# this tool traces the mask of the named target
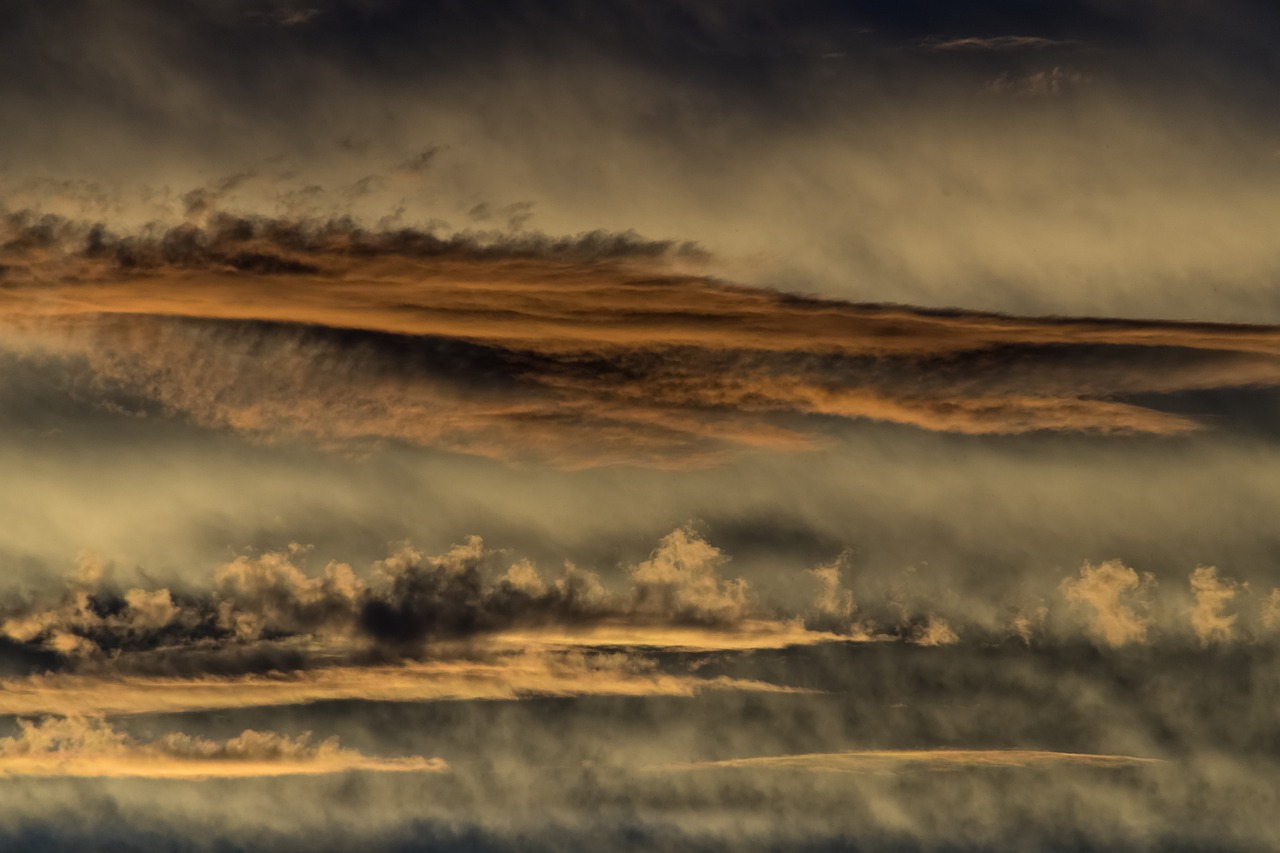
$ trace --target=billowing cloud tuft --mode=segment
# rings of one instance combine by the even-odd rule
[[[1226,642],[1231,640],[1237,616],[1226,614],[1226,609],[1238,593],[1238,585],[1235,581],[1219,578],[1215,566],[1199,566],[1189,576],[1191,588],[1195,598],[1195,605],[1191,615],[1191,623],[1197,637],[1203,646],[1215,641]]]
[[[97,718],[47,717],[39,721],[19,720],[19,735],[0,739],[0,777],[76,777],[181,779],[235,778],[290,775],[314,775],[354,771],[377,772],[440,772],[449,769],[441,759],[416,757],[378,758],[340,747],[336,737],[317,742],[308,734],[295,738],[270,732],[247,730],[233,739],[216,741],[175,732],[150,742],[139,742]]]
[[[347,223],[225,218],[205,229],[186,225],[157,235],[117,239],[64,221],[23,221],[5,245],[4,322],[29,341],[23,357],[87,365],[74,392],[110,406],[122,397],[140,398],[162,413],[263,441],[302,438],[335,449],[391,440],[467,454],[577,468],[623,463],[668,468],[706,467],[745,453],[820,450],[842,424],[869,419],[970,436],[1053,431],[1117,434],[1188,435],[1207,427],[1194,417],[1160,408],[1161,394],[1280,384],[1280,333],[1269,327],[1016,317],[918,310],[796,297],[689,274],[685,248],[629,235],[441,237],[427,231],[368,231]]]
[[[291,560],[293,554],[274,552],[254,558],[241,556],[220,569],[215,575],[215,587],[218,598],[219,624],[240,640],[254,640],[266,635],[293,635],[297,634],[346,636],[355,628],[360,600],[365,594],[365,583],[356,577],[350,565],[329,563],[320,577],[308,577]]]
[[[842,567],[845,561],[843,557],[833,562],[815,567],[806,571],[817,583],[819,588],[814,603],[814,607],[821,621],[847,624],[856,609],[853,591],[842,584]]]
[[[1064,596],[1069,602],[1087,605],[1092,611],[1092,629],[1095,635],[1113,647],[1144,642],[1153,620],[1144,614],[1151,604],[1147,596],[1155,583],[1154,577],[1148,574],[1141,576],[1134,570],[1113,559],[1095,566],[1087,563],[1080,569],[1080,578],[1069,578],[1063,581],[1061,587]]]
[[[1264,602],[1261,620],[1263,627],[1270,631],[1280,631],[1280,588],[1273,588]]]
[[[740,621],[749,611],[751,602],[748,584],[744,579],[722,580],[718,570],[729,558],[687,526],[666,535],[648,560],[634,565],[630,571],[635,612],[646,617],[658,617],[679,622],[732,623]]]
[[[951,645],[957,643],[960,638],[945,620],[934,615],[929,615],[927,619],[912,632],[909,639],[913,644],[925,647]]]

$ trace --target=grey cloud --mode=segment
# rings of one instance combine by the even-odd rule
[[[301,669],[354,661],[447,656],[511,636],[515,642],[588,647],[601,645],[747,647],[825,642],[906,643],[924,647],[1001,645],[1018,636],[1023,647],[1070,647],[1086,641],[1110,649],[1163,644],[1267,644],[1270,625],[1266,600],[1254,604],[1245,589],[1201,566],[1191,575],[1195,609],[1155,597],[1156,581],[1114,560],[1084,567],[1059,583],[1060,598],[1045,607],[1032,591],[1009,602],[1016,610],[994,625],[982,603],[918,584],[855,598],[859,570],[847,555],[807,572],[818,594],[796,611],[782,596],[766,595],[726,569],[730,557],[687,525],[666,535],[648,558],[625,567],[626,588],[607,587],[596,572],[566,563],[559,576],[544,576],[531,562],[494,551],[476,536],[438,556],[426,556],[406,543],[362,573],[332,561],[318,574],[304,570],[306,549],[238,557],[216,570],[211,591],[174,594],[168,588],[119,590],[96,575],[71,580],[59,603],[9,602],[0,626],[16,661],[64,665],[89,673],[230,674]]]
[[[9,6],[4,33],[46,32],[48,40],[14,38],[1,49],[17,121],[4,146],[11,173],[0,182],[9,206],[108,217],[119,232],[184,217],[182,191],[249,170],[296,171],[296,180],[247,182],[221,199],[229,210],[260,217],[288,213],[290,192],[322,186],[321,198],[296,199],[304,212],[373,224],[390,215],[406,225],[463,221],[481,203],[533,202],[539,227],[554,234],[602,229],[678,235],[712,249],[727,277],[851,298],[1034,313],[1111,312],[1139,316],[1278,319],[1266,284],[1275,274],[1275,126],[1274,10],[1262,3],[1117,5],[1078,2],[999,9],[928,2],[893,10],[880,3],[756,3],[731,15],[682,3],[534,4],[507,2],[486,10],[396,2],[315,4],[323,13],[296,27],[244,26],[252,4],[189,3],[177,8],[134,0],[109,13],[87,2],[60,13],[33,2]],[[940,43],[1026,44],[1031,38],[1102,46],[1080,61],[1045,63],[1046,50],[901,50],[931,35]],[[1082,98],[990,98],[981,93],[993,81],[1008,92],[1080,91]],[[401,168],[423,154],[425,139],[440,152],[412,182]],[[372,175],[385,181],[357,199],[338,191]]]
[[[926,49],[942,51],[957,50],[993,50],[998,51],[1078,47],[1081,43],[1070,40],[1060,40],[1038,36],[1024,35],[1007,35],[986,37],[976,36],[943,39],[937,38],[923,40],[920,45]]]

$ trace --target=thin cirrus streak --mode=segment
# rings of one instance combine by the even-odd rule
[[[837,633],[806,628],[799,619],[791,621],[744,620],[727,630],[693,625],[652,625],[602,622],[598,624],[522,631],[511,630],[494,635],[489,642],[496,648],[524,649],[531,648],[570,649],[577,648],[624,648],[706,652],[766,650],[834,642],[868,642],[879,638],[855,628],[855,633]]]
[[[457,700],[509,700],[532,697],[603,696],[660,696],[691,697],[709,689],[772,693],[807,693],[811,691],[755,680],[724,677],[708,678],[662,673],[640,665],[624,655],[587,658],[581,655],[543,656],[532,654],[505,658],[498,662],[434,661],[378,666],[346,666],[261,676],[175,678],[104,675],[45,674],[0,682],[0,714],[21,715],[53,714],[67,716],[145,714],[296,705],[335,700],[360,700],[386,702],[423,702]]]
[[[235,738],[219,741],[177,733],[142,743],[116,730],[102,720],[72,717],[63,719],[49,717],[36,722],[21,721],[19,735],[0,739],[0,777],[72,777],[118,779],[127,778],[183,780],[277,776],[309,776],[351,772],[444,772],[450,768],[442,759],[417,756],[388,758],[371,756],[340,746],[336,737],[316,742],[308,734],[295,738],[270,732],[247,730]]]
[[[1163,759],[1111,754],[1076,753],[1026,749],[930,749],[926,750],[873,750],[753,757],[726,760],[664,765],[646,768],[650,771],[693,771],[727,769],[787,770],[830,773],[861,772],[889,772],[912,768],[943,770],[964,767],[1003,767],[1007,768],[1067,765],[1106,768],[1116,768],[1158,763]]]
[[[110,249],[63,248],[56,258],[31,260],[0,294],[7,322],[24,353],[60,354],[87,361],[97,393],[134,395],[197,423],[264,439],[299,437],[336,448],[381,438],[479,456],[576,468],[624,463],[663,468],[706,467],[748,450],[799,451],[821,449],[834,425],[863,419],[971,435],[1057,431],[1181,436],[1205,428],[1202,422],[1131,398],[1191,391],[1280,386],[1280,331],[1266,326],[1049,318],[929,311],[792,297],[678,271],[683,256],[669,244],[621,236],[493,243],[478,237],[443,240],[424,234],[247,220],[204,230],[187,227],[150,244],[124,241]]]

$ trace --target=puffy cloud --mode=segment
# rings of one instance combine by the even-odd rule
[[[253,558],[241,556],[218,570],[215,576],[215,588],[218,599],[219,623],[241,640],[257,639],[266,634],[348,635],[354,628],[365,586],[348,564],[328,563],[321,577],[309,577],[291,562],[294,554],[272,552]]]
[[[1215,641],[1230,642],[1237,616],[1225,614],[1225,610],[1238,593],[1238,585],[1235,581],[1219,578],[1215,566],[1199,566],[1189,576],[1191,588],[1195,598],[1195,605],[1191,615],[1191,624],[1202,646]]]
[[[741,620],[749,611],[751,604],[748,585],[744,579],[722,580],[718,570],[729,558],[689,527],[682,527],[665,536],[649,560],[637,564],[631,568],[634,608],[638,614],[682,621],[713,623],[733,623]]]
[[[475,535],[438,556],[429,556],[405,543],[360,575],[347,563],[329,562],[318,575],[303,569],[307,549],[295,544],[285,551],[240,556],[216,569],[209,592],[175,597],[168,589],[117,591],[81,570],[54,607],[34,602],[10,606],[3,632],[15,643],[39,645],[85,664],[123,671],[188,672],[287,669],[369,653],[416,656],[436,646],[457,641],[502,642],[504,636],[546,634],[548,643],[587,646],[610,644],[625,634],[638,645],[698,645],[727,648],[784,642],[803,642],[830,635],[759,617],[744,579],[721,580],[718,570],[729,558],[691,529],[683,526],[662,539],[650,559],[629,568],[630,586],[624,591],[609,591],[596,573],[567,562],[558,576],[544,577],[527,558],[510,562],[504,573],[495,568],[502,557]],[[711,630],[700,639],[692,639],[697,625]]]
[[[1264,628],[1272,631],[1280,630],[1280,588],[1274,588],[1270,593],[1263,603],[1263,608],[1261,620]]]
[[[905,643],[927,647],[1019,637],[1029,647],[1036,636],[1051,644],[1071,638],[1071,627],[1037,599],[1007,602],[1012,611],[1003,621],[971,603],[945,603],[921,590],[892,589],[857,609],[852,591],[843,584],[844,556],[806,571],[818,592],[810,603],[790,602],[775,589],[763,598],[745,579],[724,577],[730,557],[687,524],[663,537],[648,559],[626,566],[627,585],[610,589],[596,573],[567,562],[557,576],[544,575],[529,559],[511,559],[474,536],[433,557],[406,543],[362,573],[345,563],[329,562],[319,573],[305,570],[306,547],[237,557],[216,570],[210,590],[176,595],[166,588],[115,590],[92,563],[82,564],[57,603],[13,602],[3,610],[7,653],[45,670],[59,666],[83,673],[165,677],[236,676],[391,660],[437,658],[469,653],[617,648],[664,650],[747,650],[841,642]],[[1110,561],[1083,566],[1078,577],[1064,579],[1058,588],[1067,605],[1084,606],[1088,632],[1111,647],[1144,642],[1157,619],[1153,577]],[[1239,614],[1226,612],[1242,587],[1201,566],[1190,575],[1196,602],[1190,622],[1202,643],[1235,641]],[[1275,627],[1270,599],[1256,616],[1261,630]]]
[[[547,585],[529,561],[517,561],[495,583],[487,567],[498,555],[485,548],[482,538],[474,535],[442,556],[427,557],[407,546],[374,567],[375,581],[360,605],[360,627],[375,641],[399,648],[411,648],[426,641],[489,634],[512,626],[548,624],[569,625],[596,621],[617,612],[618,603],[611,600],[594,574],[566,564],[563,574]]]
[[[1014,617],[1010,626],[1012,633],[1023,641],[1026,645],[1030,646],[1037,631],[1042,629],[1050,610],[1042,604],[1034,609],[1034,618],[1026,613],[1020,613]]]
[[[815,600],[815,608],[821,616],[839,620],[849,620],[855,609],[854,593],[841,584],[841,560],[806,570],[819,583],[819,591]]]
[[[19,720],[19,735],[0,739],[0,777],[75,777],[181,779],[236,778],[287,775],[313,775],[353,771],[396,772],[439,772],[449,769],[442,760],[418,757],[374,758],[340,746],[336,737],[315,742],[309,734],[295,738],[270,732],[248,730],[226,741],[216,741],[175,732],[150,742],[139,742],[97,718],[47,717],[37,722]]]
[[[1144,642],[1153,619],[1143,614],[1150,604],[1146,596],[1156,583],[1150,574],[1143,575],[1113,559],[1095,566],[1087,563],[1080,569],[1080,578],[1066,578],[1060,586],[1066,601],[1088,605],[1093,611],[1091,627],[1095,635],[1113,647]]]
[[[922,625],[917,626],[908,639],[914,644],[921,646],[938,646],[951,645],[959,642],[959,636],[944,619],[931,614],[927,618]]]
[[[179,631],[190,627],[197,618],[176,604],[169,589],[146,590],[134,587],[120,595],[103,587],[103,566],[97,555],[80,556],[75,575],[70,581],[61,602],[52,608],[27,610],[11,616],[0,623],[0,631],[12,639],[25,643],[41,643],[47,648],[69,657],[91,658],[124,646],[148,646],[159,642],[169,628]]]

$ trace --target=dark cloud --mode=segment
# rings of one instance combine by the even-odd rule
[[[1278,321],[1280,17],[1273,2],[686,0],[415,2],[408,0],[16,1],[0,4],[0,438],[0,847],[19,849],[527,849],[1274,850],[1277,587]],[[272,780],[200,781],[212,763],[274,774]],[[440,754],[450,774],[372,772]],[[63,585],[55,577],[81,547],[97,549]]]
[[[1277,68],[1271,45],[1280,23],[1266,3],[1006,3],[754,2],[745,4],[504,2],[483,10],[448,3],[330,2],[309,5],[131,0],[107,10],[87,1],[53,10],[34,2],[9,4],[0,50],[14,128],[0,144],[0,191],[9,206],[104,219],[118,233],[205,216],[214,205],[249,216],[299,215],[418,227],[437,222],[442,239],[486,208],[493,226],[573,233],[588,231],[671,233],[714,249],[727,277],[842,296],[1018,312],[1277,319],[1269,288],[1278,264],[1273,250]]]
[[[1274,643],[1276,591],[1251,588],[1213,566],[1198,566],[1161,597],[1155,577],[1114,560],[1085,566],[1056,582],[1006,597],[1002,609],[968,595],[945,594],[929,580],[885,590],[863,582],[853,553],[847,551],[782,585],[803,588],[802,602],[734,575],[729,556],[687,525],[667,534],[646,559],[625,567],[626,588],[607,587],[596,572],[567,563],[558,575],[545,576],[531,562],[488,549],[477,536],[435,557],[405,545],[364,572],[332,561],[317,573],[305,571],[306,548],[236,558],[218,569],[209,592],[175,593],[167,588],[119,588],[103,578],[101,564],[88,556],[58,601],[9,602],[0,621],[12,673],[69,667],[83,673],[207,677],[301,670],[343,663],[448,657],[493,648],[764,648],[825,642],[902,643],[923,647],[1072,646],[1087,641],[1111,649],[1197,642],[1201,647]]]
[[[1071,849],[1106,850],[1137,844],[1157,849],[1250,850],[1270,843],[1268,780],[1277,758],[1275,739],[1251,722],[1254,697],[1275,691],[1274,650],[1240,648],[1210,653],[1193,646],[1118,653],[1078,647],[1049,649],[881,646],[824,646],[702,660],[702,668],[825,685],[820,694],[744,694],[711,691],[695,697],[530,698],[520,702],[348,703],[132,718],[112,726],[137,742],[161,743],[178,732],[196,741],[227,742],[249,727],[295,738],[305,730],[333,731],[346,748],[368,755],[440,755],[449,763],[450,775],[398,776],[386,786],[374,777],[274,780],[270,786],[203,784],[186,797],[179,781],[169,787],[4,780],[5,792],[42,791],[42,798],[13,797],[7,810],[18,826],[42,826],[59,841],[88,825],[107,837],[130,830],[209,838],[250,849],[308,843],[321,850],[359,840],[374,849],[401,849],[452,838],[444,827],[468,827],[469,843],[500,848],[610,843],[692,849],[731,844],[749,849],[829,849],[857,843],[912,850],[1055,848],[1068,835]],[[890,772],[816,772],[803,766],[779,767],[804,756],[926,750],[957,759],[946,773],[910,764]],[[989,750],[1159,758],[1126,766],[1061,763],[1027,767],[965,767],[962,758]],[[662,766],[709,762],[727,764],[690,773]],[[67,803],[74,803],[81,820],[55,824]],[[298,812],[306,802],[325,804],[313,812]],[[627,832],[617,829],[620,813],[627,815]],[[218,826],[203,826],[211,810]],[[549,809],[563,817],[549,825]]]
[[[2,627],[11,658],[31,669],[42,661],[53,667],[58,654],[91,670],[215,674],[290,669],[369,654],[419,655],[434,644],[496,635],[503,631],[548,629],[553,636],[620,624],[661,638],[663,627],[702,626],[734,633],[759,611],[749,600],[745,580],[722,580],[717,571],[728,558],[691,530],[681,528],[664,538],[650,559],[630,568],[631,589],[621,594],[606,590],[596,573],[567,564],[557,577],[544,578],[528,560],[517,560],[501,573],[493,568],[499,557],[476,536],[439,557],[428,557],[406,545],[362,574],[341,563],[329,563],[318,577],[301,570],[305,549],[237,558],[216,571],[212,592],[200,595],[175,594],[166,588],[120,590],[102,579],[100,565],[88,557],[58,602],[8,605]],[[296,640],[319,642],[313,648]]]
[[[1269,387],[1280,383],[1280,339],[1274,327],[1007,316],[838,302],[739,286],[681,270],[700,258],[696,246],[599,232],[564,239],[523,232],[443,236],[415,229],[368,230],[349,222],[246,218],[217,214],[204,227],[189,225],[128,238],[53,217],[12,216],[5,246],[11,321],[54,351],[87,358],[96,385],[83,393],[133,394],[203,425],[230,428],[261,439],[301,436],[332,447],[387,439],[502,459],[580,467],[625,463],[666,467],[711,465],[744,451],[816,449],[844,422],[877,420],[960,434],[1015,434],[1049,430],[1095,434],[1186,435],[1210,425],[1162,407],[1162,394]]]

